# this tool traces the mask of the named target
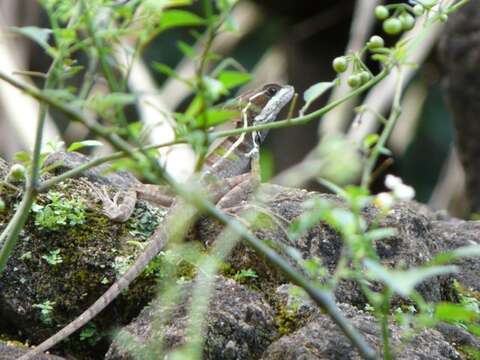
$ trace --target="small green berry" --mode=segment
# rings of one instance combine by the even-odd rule
[[[439,18],[441,22],[447,22],[448,20],[448,15],[446,14],[441,14]]]
[[[420,0],[421,5],[426,9],[429,10],[435,6],[437,2],[437,0]]]
[[[343,57],[338,57],[334,59],[332,64],[334,69],[337,73],[341,73],[345,72],[348,66],[348,62],[346,58],[342,56]]]
[[[370,80],[371,78],[371,76],[369,72],[367,71],[363,71],[359,74],[361,81],[361,83],[364,84]]]
[[[383,28],[386,33],[390,35],[395,35],[399,34],[402,30],[402,23],[399,19],[395,18],[389,18],[383,22]]]
[[[381,48],[385,46],[383,38],[377,35],[373,35],[369,40],[367,44],[367,47],[372,50],[372,49]]]
[[[352,88],[356,88],[361,85],[362,81],[360,76],[356,74],[357,75],[350,75],[347,80],[348,85]]]
[[[26,173],[26,169],[24,165],[20,164],[14,164],[10,169],[8,175],[7,173],[6,181],[10,183],[11,182],[19,182],[24,180],[25,178]]]
[[[385,20],[389,15],[389,11],[385,6],[379,5],[381,6],[377,6],[374,11],[376,17],[380,20]]]
[[[410,30],[414,27],[415,23],[415,18],[411,15],[407,13],[402,13],[399,18],[402,24],[402,29],[406,31],[409,30]]]
[[[424,13],[424,7],[420,4],[416,4],[413,8],[413,13],[417,16],[422,16]]]

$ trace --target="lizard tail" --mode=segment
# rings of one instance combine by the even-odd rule
[[[147,248],[137,259],[127,272],[119,279],[98,299],[86,310],[77,318],[62,329],[40,344],[19,358],[18,360],[30,360],[54,346],[82,327],[94,318],[114,300],[124,290],[132,283],[145,268],[152,259],[160,252],[165,245],[168,237],[163,227],[157,228],[159,241],[152,241]]]

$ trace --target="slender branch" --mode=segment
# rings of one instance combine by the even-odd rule
[[[53,177],[46,181],[42,182],[38,188],[38,192],[43,192],[47,191],[56,184],[69,178],[77,176],[89,169],[93,168],[105,163],[122,158],[129,156],[125,151],[119,151],[114,153],[93,159],[73,169],[67,171],[57,176]],[[144,151],[148,151],[148,150],[171,146],[186,142],[182,139],[172,141],[160,144],[156,144],[144,147],[143,148]],[[132,148],[131,150],[136,153],[142,150],[139,148]]]
[[[4,243],[0,251],[0,273],[2,273],[6,266],[11,253],[17,242],[18,237],[26,222],[32,205],[36,198],[41,162],[41,152],[43,137],[44,126],[48,112],[48,103],[41,103],[39,112],[31,167],[26,180],[26,185],[22,200],[11,220],[0,236],[0,244]],[[59,54],[51,64],[47,73],[44,89],[52,89],[57,81],[55,74],[57,67],[64,59],[66,48],[61,42],[59,38],[55,37],[57,43],[59,47]],[[52,15],[51,20],[54,29],[58,30],[57,20]],[[71,26],[76,20],[76,14],[69,19],[68,26]],[[54,31],[55,35],[58,32]]]
[[[383,295],[383,301],[381,305],[380,314],[378,314],[379,320],[381,324],[381,330],[383,346],[383,356],[384,360],[392,360],[393,358],[391,350],[390,339],[389,323],[390,301],[391,296],[390,291],[386,286]]]
[[[23,91],[34,98],[60,111],[70,118],[71,120],[82,123],[85,127],[95,134],[106,139],[110,142],[116,144],[116,148],[121,149],[131,155],[131,147],[122,139],[114,133],[112,133],[111,129],[104,127],[93,121],[87,120],[79,110],[75,108],[65,104],[32,86],[21,82],[0,71],[0,78],[15,87]],[[139,157],[134,155],[134,159]]]
[[[382,70],[382,71],[369,81],[360,87],[349,93],[343,97],[334,101],[315,111],[306,115],[290,119],[280,120],[274,122],[253,126],[230,130],[216,132],[209,135],[212,139],[257,131],[271,129],[283,128],[291,126],[302,125],[307,123],[322,116],[330,111],[334,108],[353,97],[354,97],[362,93],[382,80],[389,74],[391,68],[387,67]]]
[[[0,273],[2,273],[5,268],[7,264],[8,259],[12,251],[16,244],[19,234],[28,218],[29,211],[35,199],[36,193],[33,191],[26,191],[14,215],[10,221],[8,225],[2,234],[2,239],[4,234],[8,235],[5,242],[2,247],[0,251]],[[29,185],[29,189],[33,189],[32,185]],[[0,238],[0,244],[3,242]]]
[[[105,52],[105,47],[101,43],[100,39],[96,30],[94,26],[90,11],[84,0],[81,0],[80,3],[84,14],[88,32],[91,38],[95,48],[97,50],[100,64],[103,73],[112,92],[118,91],[119,88],[117,80],[112,70],[112,66],[107,61],[107,56]]]
[[[396,84],[395,94],[391,113],[382,133],[378,141],[375,145],[369,157],[362,173],[361,186],[365,188],[368,188],[370,181],[372,172],[379,157],[394,127],[401,113],[401,99],[403,91],[403,73],[401,67],[398,72],[398,76]]]
[[[204,76],[210,52],[215,36],[216,30],[224,20],[220,17],[219,23],[208,25],[206,40],[203,50],[201,54],[200,63],[196,71],[196,82],[198,85],[198,94],[200,101],[200,116],[202,120],[202,130],[207,136],[208,130],[208,114],[207,112],[208,106],[206,94],[207,90],[205,85]],[[203,165],[204,160],[208,150],[209,144],[208,136],[205,137],[202,146],[199,152],[195,166],[195,171],[200,171]],[[204,7],[208,17],[209,10],[209,5],[205,5],[208,1],[204,1]]]
[[[379,74],[363,85],[342,98],[330,103],[318,110],[303,116],[259,125],[224,131],[214,132],[208,134],[212,140],[218,138],[241,134],[242,133],[249,133],[255,131],[288,127],[304,124],[325,114],[340,104],[372,87],[386,77],[391,70],[385,67]],[[48,96],[33,86],[23,83],[11,77],[3,71],[0,71],[0,79],[21,90],[39,101],[43,102],[58,110],[68,116],[71,120],[79,122],[86,126],[89,130],[102,137],[109,138],[113,136],[111,130],[86,119],[79,110],[63,103],[55,98]],[[178,143],[186,142],[178,139]]]
[[[454,4],[449,7],[446,11],[445,10],[446,14],[449,14],[455,12],[465,5],[469,2],[471,1],[469,0],[461,0]]]

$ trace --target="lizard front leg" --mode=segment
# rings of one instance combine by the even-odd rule
[[[102,204],[102,213],[110,219],[117,222],[126,222],[131,216],[135,207],[137,199],[137,192],[133,189],[119,191],[111,198],[105,186],[98,188],[90,183],[85,181],[85,183],[96,195],[100,200]]]
[[[87,182],[85,182],[96,195],[102,203],[102,213],[113,221],[120,222],[126,222],[131,216],[134,210],[138,198],[149,202],[156,206],[170,207],[172,205],[174,197],[167,193],[164,187],[153,185],[142,184],[141,186],[134,187],[128,190],[120,190],[111,198],[105,186],[99,189]]]
[[[242,175],[241,182],[234,186],[220,198],[216,205],[220,208],[225,209],[233,207],[239,204],[243,201],[246,201],[259,185],[261,183],[260,168],[259,158],[258,153],[253,154],[250,166],[250,172]]]

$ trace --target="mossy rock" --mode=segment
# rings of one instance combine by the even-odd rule
[[[146,241],[161,221],[165,211],[159,211],[143,202],[139,203],[131,219],[125,223],[116,223],[101,214],[101,209],[92,191],[84,179],[70,179],[51,190],[62,194],[64,199],[75,199],[85,204],[84,221],[75,225],[67,224],[57,227],[53,230],[40,227],[35,220],[35,213],[31,212],[30,216],[19,238],[5,270],[0,277],[0,318],[6,319],[0,323],[0,331],[16,330],[33,344],[41,342],[74,319],[85,310],[106,291],[131,264],[142,249],[141,243]],[[142,276],[130,286],[129,290],[116,299],[87,329],[71,336],[67,342],[71,352],[81,353],[83,358],[89,358],[89,350],[95,342],[102,348],[107,345],[96,341],[115,327],[126,323],[134,317],[153,296],[155,290],[156,276],[155,272],[150,271],[148,275]],[[7,210],[0,219],[0,228],[5,228],[22,194],[1,194],[7,205]],[[40,204],[48,204],[48,194],[42,195],[36,200]],[[57,256],[52,258],[52,251]]]

